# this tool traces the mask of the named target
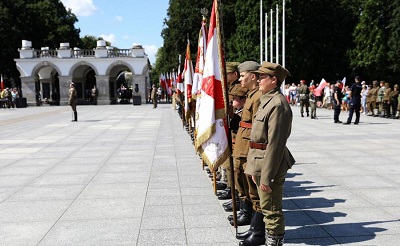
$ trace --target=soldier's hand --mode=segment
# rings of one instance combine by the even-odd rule
[[[270,186],[267,186],[263,184],[260,184],[260,188],[263,192],[270,193],[272,192],[272,190]]]
[[[256,179],[254,175],[252,175],[252,179],[254,183],[255,185],[256,183]]]

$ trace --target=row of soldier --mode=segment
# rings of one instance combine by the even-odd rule
[[[221,173],[225,173],[228,185],[216,184],[219,191],[216,195],[221,199],[231,198],[231,191],[234,190],[236,199],[224,203],[223,208],[227,211],[234,211],[233,206],[239,207],[236,215],[231,215],[227,218],[233,226],[235,217],[238,226],[250,225],[248,230],[236,233],[236,237],[241,240],[238,245],[283,245],[285,231],[284,218],[282,209],[283,185],[287,171],[294,164],[295,160],[285,145],[290,134],[293,115],[290,106],[285,97],[280,91],[281,84],[290,73],[285,68],[278,64],[267,62],[260,64],[254,61],[248,61],[241,63],[227,62],[226,66],[229,101],[230,128],[232,135],[232,148],[233,170],[227,165],[220,168]],[[177,94],[176,101],[180,110],[183,103],[183,98]],[[177,111],[186,123],[190,119],[179,110]],[[192,134],[190,124],[186,124],[188,132]],[[207,169],[209,173],[216,170]]]

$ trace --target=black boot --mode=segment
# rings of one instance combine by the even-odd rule
[[[77,112],[73,112],[73,121],[72,119],[73,122],[77,121]]]
[[[237,217],[237,225],[240,226],[248,225],[251,223],[252,215],[252,211],[253,211],[251,202],[241,200],[240,202],[242,213],[241,215]],[[232,220],[231,219],[230,223],[233,227],[234,225],[234,221]]]
[[[252,232],[247,238],[242,241],[240,241],[239,246],[248,246],[261,245],[265,244],[265,225],[263,220],[264,216],[261,212],[255,212],[253,216],[254,223],[254,227]]]
[[[284,235],[280,235],[280,236],[266,234],[266,246],[283,246],[284,239]]]
[[[307,117],[309,117],[309,112],[307,112]]]
[[[304,115],[305,114],[301,113],[301,117],[304,117]]]

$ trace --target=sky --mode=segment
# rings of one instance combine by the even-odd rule
[[[81,29],[80,37],[87,35],[98,37],[103,37],[103,39],[111,43],[111,45],[122,49],[128,49],[135,45],[139,44],[143,46],[151,64],[155,63],[155,55],[157,51],[163,44],[163,40],[161,36],[161,32],[163,28],[163,22],[167,15],[167,10],[169,6],[169,0],[61,0],[61,2],[77,16],[78,20],[75,24],[75,28]]]

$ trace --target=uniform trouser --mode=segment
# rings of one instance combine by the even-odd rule
[[[283,190],[283,186],[285,179],[286,172],[285,172],[275,177],[274,181],[271,186],[272,191],[271,193],[267,193],[259,189],[258,190],[259,195],[260,199],[260,204],[261,210],[264,216],[265,227],[268,234],[271,235],[283,235],[285,231],[284,217],[282,209]],[[256,177],[257,187],[259,188],[260,184],[260,176]]]
[[[312,117],[316,117],[316,103],[314,102],[310,102],[311,116]]]
[[[335,122],[339,121],[339,117],[341,110],[341,105],[335,105],[334,108],[334,120]]]
[[[233,161],[234,161],[234,165],[236,169],[238,170],[234,172],[235,178],[235,186],[238,192],[238,195],[241,200],[250,202],[251,201],[249,193],[249,188],[248,184],[244,170],[243,165],[247,163],[247,159],[243,157],[235,157]]]
[[[386,113],[385,117],[386,115],[386,117],[390,117],[390,101],[386,101],[386,99],[383,103],[383,108]]]
[[[305,105],[306,111],[308,114],[309,112],[309,100],[307,99],[301,99],[300,102],[300,112],[303,113],[304,113],[304,109],[303,109]]]
[[[383,102],[377,102],[378,114],[382,114],[383,110]]]
[[[356,115],[355,123],[357,124],[359,123],[360,115],[360,111],[361,103],[358,101],[351,101],[350,104],[349,116],[347,120],[347,123],[351,123],[353,115],[354,112]]]
[[[260,198],[257,190],[257,186],[253,181],[251,175],[249,175],[245,174],[246,178],[249,188],[249,194],[251,201],[253,204],[253,210],[257,212],[263,212],[261,211],[260,202]]]
[[[395,117],[397,112],[398,106],[398,100],[391,100],[391,106],[392,112],[392,116]]]
[[[376,109],[376,102],[374,101],[370,101],[372,102],[367,102],[367,107],[368,111],[372,113],[373,115],[374,113],[374,109]]]
[[[156,108],[157,106],[157,99],[156,98],[152,98],[153,103],[153,107]]]

